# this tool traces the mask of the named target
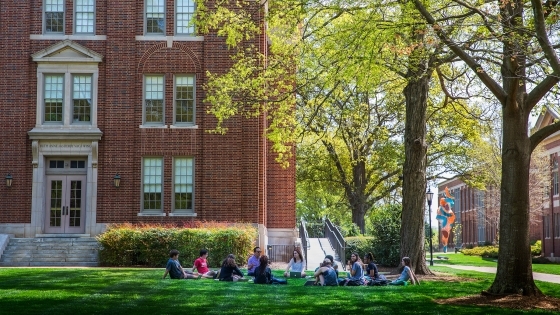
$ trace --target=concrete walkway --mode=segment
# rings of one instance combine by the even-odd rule
[[[446,267],[463,270],[475,271],[496,274],[497,268],[495,267],[478,267],[474,266],[452,265],[447,265],[441,264],[437,266]],[[540,281],[560,284],[560,275],[557,275],[542,273],[533,272],[533,276],[534,280],[538,280]]]
[[[326,255],[331,255],[334,257],[336,257],[335,251],[334,251],[327,238],[309,238],[308,241],[310,246],[307,251],[307,270],[315,270],[323,261]],[[339,266],[339,270],[342,270],[340,261],[335,261]]]

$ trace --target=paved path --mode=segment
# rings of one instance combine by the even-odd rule
[[[336,258],[335,252],[329,242],[327,238],[309,238],[309,247],[307,251],[307,270],[314,270],[323,262],[325,255],[331,255]],[[341,267],[340,261],[335,261],[339,266],[339,270],[342,270]]]
[[[497,269],[496,267],[480,267],[472,266],[454,265],[450,265],[438,264],[438,266],[448,267],[451,268],[465,270],[475,271],[495,274]],[[533,272],[533,276],[534,280],[536,280],[560,284],[560,275],[557,275],[542,273]]]

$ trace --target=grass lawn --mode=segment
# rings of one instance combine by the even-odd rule
[[[477,266],[496,267],[497,263],[496,264],[497,259],[491,258],[483,258],[479,256],[473,256],[465,255],[461,253],[434,253],[434,264],[443,265],[460,265]],[[533,264],[532,267],[534,272],[547,273],[551,274],[560,275],[560,264]],[[450,258],[447,260],[437,259],[437,256],[444,256]],[[427,257],[429,260],[429,253]]]
[[[421,286],[391,287],[303,287],[304,279],[289,279],[289,285],[257,285],[246,282],[230,283],[211,280],[162,280],[163,269],[97,268],[75,269],[49,268],[0,268],[0,314],[195,314],[328,314],[444,314],[526,314],[526,312],[490,307],[439,305],[433,300],[477,294],[491,285],[492,275],[451,269],[443,266],[434,266],[435,270],[466,276],[477,280],[464,282],[446,281],[423,281]],[[560,285],[539,283],[539,287],[547,294],[560,298]],[[531,311],[532,314],[554,314],[546,311]],[[274,275],[280,276],[283,271],[277,270]]]

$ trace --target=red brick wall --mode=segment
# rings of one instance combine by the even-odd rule
[[[104,56],[99,66],[98,97],[98,125],[103,134],[99,147],[97,205],[97,223],[126,222],[162,222],[191,220],[184,217],[139,217],[141,192],[141,164],[143,156],[160,156],[164,158],[164,212],[171,211],[172,177],[172,156],[192,156],[195,160],[195,210],[200,220],[211,220],[264,223],[269,227],[290,228],[295,227],[295,191],[294,160],[288,170],[282,169],[273,161],[264,136],[265,120],[233,118],[225,124],[229,129],[227,135],[216,135],[205,132],[215,127],[216,119],[206,114],[205,93],[202,87],[206,80],[206,71],[222,74],[231,63],[230,54],[223,39],[214,34],[204,35],[204,41],[174,42],[170,49],[163,41],[136,41],[135,36],[143,34],[143,1],[131,0],[107,1],[96,1],[96,35],[106,35],[106,41],[76,41],[80,44]],[[37,85],[36,78],[37,65],[31,61],[30,55],[60,41],[52,40],[30,40],[30,34],[42,34],[42,1],[4,2],[0,8],[0,34],[2,38],[0,49],[0,68],[4,74],[0,78],[0,125],[4,135],[0,144],[0,180],[9,171],[14,177],[14,186],[8,189],[0,183],[0,223],[30,223],[32,171],[31,142],[26,133],[35,126]],[[142,123],[142,81],[145,73],[165,74],[165,125],[173,124],[173,74],[196,74],[196,122],[198,129],[154,129],[138,128]],[[173,35],[174,19],[174,1],[167,1],[166,35]],[[73,1],[66,0],[66,34],[73,34]],[[121,175],[121,188],[112,187],[112,179],[116,172]],[[266,47],[264,36],[253,40],[260,47]]]

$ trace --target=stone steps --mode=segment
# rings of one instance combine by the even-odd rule
[[[35,238],[11,238],[0,257],[0,266],[69,266],[92,267],[98,265],[98,244],[95,238],[87,237],[39,237]]]

